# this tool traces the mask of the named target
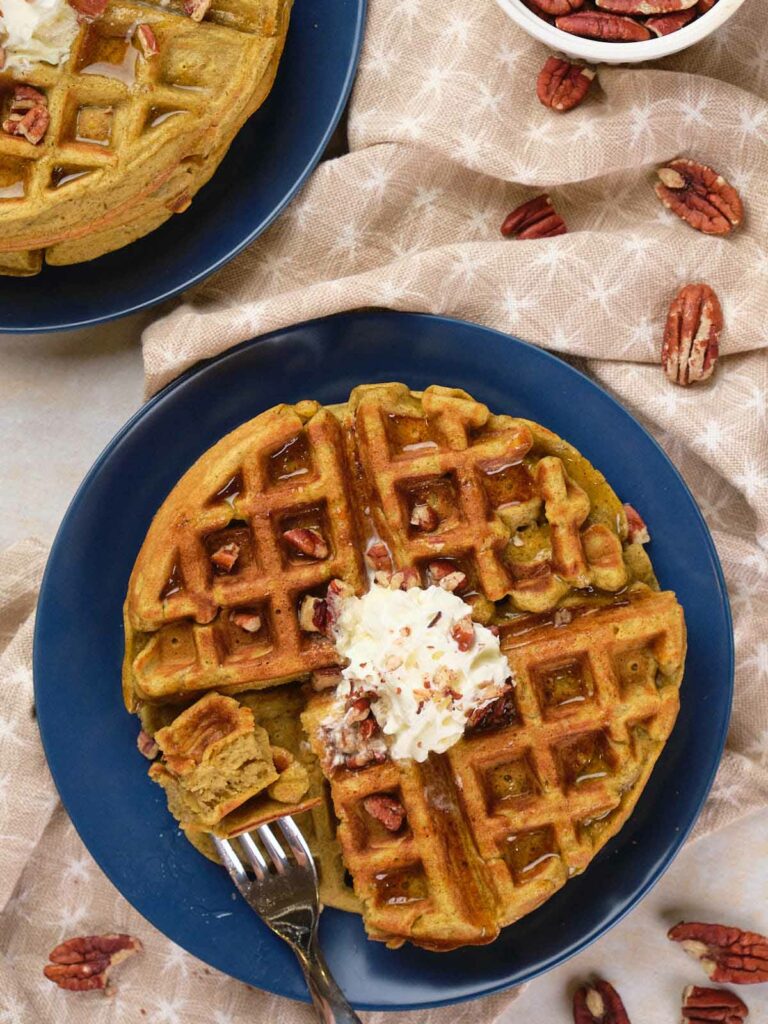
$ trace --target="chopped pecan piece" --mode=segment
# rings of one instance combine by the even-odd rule
[[[564,221],[555,210],[548,195],[542,195],[520,205],[506,217],[501,227],[501,233],[506,237],[515,237],[519,240],[528,240],[555,236],[567,233],[567,228]]]
[[[309,594],[303,599],[299,609],[299,627],[306,632],[315,633],[326,633],[329,624],[328,607],[327,602],[323,599]]]
[[[556,27],[566,32],[582,37],[612,42],[625,42],[644,41],[652,38],[651,32],[641,23],[631,18],[602,11],[582,11],[556,19]]]
[[[155,34],[151,26],[145,23],[141,23],[137,25],[134,38],[138,48],[146,60],[159,53],[159,45]]]
[[[420,531],[425,532],[433,532],[439,524],[440,518],[436,510],[427,504],[418,504],[413,507],[410,518],[410,524]]]
[[[12,114],[3,123],[2,127],[4,132],[11,135],[20,135],[33,145],[37,145],[43,138],[48,128],[50,121],[50,117],[47,107],[39,106],[31,109],[23,115]]]
[[[748,1016],[748,1007],[735,993],[722,989],[703,988],[695,986],[688,986],[683,993],[682,1010],[683,1022],[689,1021],[693,1024],[710,1024],[710,1022],[723,1022],[723,1024],[741,1024]]]
[[[384,585],[393,590],[408,590],[419,586],[421,581],[418,570],[412,567],[407,567],[403,569],[395,571],[392,575],[386,574],[387,580]],[[376,577],[380,576],[377,572]]]
[[[467,577],[462,571],[454,571],[442,577],[439,581],[439,586],[443,589],[450,592],[459,592],[465,588],[467,584]]]
[[[597,7],[617,14],[647,16],[684,11],[693,7],[698,0],[595,0]]]
[[[108,4],[108,0],[68,0],[70,6],[77,12],[79,21],[93,21],[100,17],[104,12]]]
[[[211,7],[211,0],[184,0],[184,11],[192,20],[197,22],[201,22]]]
[[[594,984],[582,987],[575,993],[573,1005],[574,1024],[630,1024],[629,1018],[620,997],[614,988],[608,982],[601,980],[596,980]]]
[[[304,556],[320,560],[327,558],[329,551],[328,545],[320,532],[314,529],[298,528],[285,531],[282,535],[284,541],[296,552]]]
[[[645,25],[659,37],[675,32],[689,24],[696,17],[696,10],[693,8],[675,13],[646,18]]]
[[[221,546],[210,555],[210,561],[219,572],[226,574],[230,573],[234,567],[240,555],[240,546],[234,542],[230,542]]]
[[[149,760],[155,759],[159,752],[159,748],[153,737],[152,737],[142,728],[137,736],[137,747],[140,753]]]
[[[512,723],[517,716],[512,686],[508,686],[504,693],[494,700],[478,708],[473,709],[467,716],[467,728],[472,731],[488,730],[501,727]]]
[[[261,629],[262,623],[261,616],[255,612],[240,610],[230,612],[230,621],[237,627],[250,634],[255,634]]]
[[[329,666],[313,670],[311,677],[311,685],[313,690],[318,691],[334,688],[342,681],[342,670],[340,666]]]
[[[719,337],[724,325],[722,310],[716,294],[707,284],[696,284],[683,287],[671,304],[665,328],[661,360],[667,377],[674,383],[684,386],[709,379],[714,371],[719,353]]]
[[[566,112],[578,106],[586,96],[595,77],[596,73],[594,69],[562,58],[550,56],[544,65],[537,79],[537,96],[543,105],[559,112]]]
[[[471,616],[467,615],[454,623],[451,629],[451,635],[458,647],[460,651],[465,652],[471,649],[475,639],[474,628]]]
[[[366,559],[371,569],[377,572],[391,572],[393,564],[391,555],[385,543],[378,540],[370,545],[365,554]]]
[[[751,984],[768,982],[768,937],[734,927],[715,924],[682,922],[669,930],[668,936],[672,941],[680,942],[684,950],[700,961],[709,978],[717,983],[734,984]]]
[[[23,113],[38,107],[47,107],[47,96],[32,86],[26,85],[17,85],[14,90],[13,96],[11,100],[10,109],[11,114]]]
[[[110,969],[133,954],[142,951],[142,944],[137,938],[124,934],[107,934],[72,938],[58,945],[49,955],[50,963],[43,968],[44,975],[60,987],[71,991],[106,990],[108,986],[108,974]]]
[[[742,201],[737,191],[723,177],[710,167],[688,159],[676,159],[659,169],[657,173],[660,180],[655,190],[664,205],[692,227],[703,233],[722,236],[728,234],[742,223],[744,213]]]
[[[393,833],[398,832],[402,827],[406,817],[406,811],[402,804],[394,798],[385,794],[375,794],[363,799],[363,807],[370,816],[377,820],[389,831]]]

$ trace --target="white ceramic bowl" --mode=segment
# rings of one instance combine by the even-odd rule
[[[532,36],[544,43],[551,49],[595,64],[602,63],[612,64],[633,63],[658,59],[680,51],[700,41],[720,28],[746,0],[719,0],[711,10],[685,27],[668,35],[641,42],[618,43],[582,38],[560,30],[532,12],[519,0],[496,0],[512,20]]]

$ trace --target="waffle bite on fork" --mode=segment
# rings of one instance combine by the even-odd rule
[[[683,612],[672,593],[662,591],[622,504],[603,476],[569,444],[534,422],[494,413],[461,390],[434,386],[419,394],[398,383],[356,387],[345,404],[323,408],[313,401],[270,409],[221,440],[184,475],[156,515],[133,570],[125,608],[124,697],[150,734],[210,700],[230,701],[229,715],[248,709],[266,737],[264,750],[286,749],[310,782],[304,795],[286,788],[319,859],[324,902],[362,912],[369,935],[396,947],[407,940],[434,951],[490,942],[505,927],[540,905],[587,865],[630,816],[676,720],[686,644]],[[210,856],[204,835],[219,825],[197,821],[187,835]]]

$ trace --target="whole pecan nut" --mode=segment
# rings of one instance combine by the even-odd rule
[[[679,30],[692,21],[696,15],[695,9],[691,8],[675,13],[665,14],[647,18],[645,22],[646,26],[659,37],[667,35]]]
[[[375,794],[363,799],[363,807],[369,815],[380,822],[387,831],[394,833],[400,831],[406,818],[406,812],[402,803],[389,795],[383,794]]]
[[[671,940],[681,943],[683,949],[700,961],[709,978],[717,983],[734,984],[752,984],[768,982],[768,938],[760,934],[742,930],[736,927],[696,922],[682,922],[669,930],[668,936]]]
[[[566,224],[554,208],[548,195],[541,195],[520,205],[506,217],[501,227],[501,233],[506,237],[516,236],[518,240],[526,240],[557,236],[568,232]]]
[[[723,314],[717,295],[707,284],[696,284],[683,287],[671,304],[665,328],[661,358],[664,371],[671,382],[684,386],[711,377],[717,363],[719,352],[719,337],[723,327]]]
[[[568,61],[562,58],[550,56],[538,76],[537,85],[537,96],[543,105],[560,112],[571,110],[581,103],[587,94],[595,77],[596,73],[593,68]]]
[[[583,11],[557,18],[555,23],[557,28],[577,36],[612,42],[627,42],[644,41],[652,38],[652,33],[642,24],[632,18],[598,10]]]
[[[36,145],[43,139],[50,123],[50,115],[46,106],[38,106],[32,108],[22,115],[12,113],[2,124],[3,131],[8,134],[25,138],[29,143]]]
[[[710,167],[688,159],[676,159],[660,168],[657,173],[660,180],[656,186],[656,193],[665,206],[695,229],[707,234],[726,235],[741,224],[743,217],[743,204],[738,192],[723,177]]]
[[[584,986],[575,993],[573,1005],[574,1024],[631,1024],[621,998],[613,987],[607,982],[603,980],[596,980],[592,985]]]
[[[57,946],[49,955],[50,963],[43,968],[44,976],[65,990],[73,991],[108,990],[108,974],[111,968],[128,957],[143,950],[140,940],[126,934],[107,934],[77,937],[69,939]]]
[[[533,7],[550,16],[558,16],[568,14],[581,8],[586,0],[533,0]]]
[[[595,0],[596,5],[600,8],[617,14],[646,16],[651,15],[656,15],[687,10],[695,5],[698,0]]]
[[[747,1019],[749,1011],[745,1003],[732,992],[722,989],[703,988],[695,986],[689,986],[683,991],[682,1010],[683,1021],[689,1021],[693,1024],[710,1024],[710,1022],[723,1022],[723,1024],[740,1024]]]

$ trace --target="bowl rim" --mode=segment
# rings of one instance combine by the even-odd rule
[[[745,0],[718,0],[714,7],[691,23],[678,31],[648,40],[628,43],[611,42],[589,39],[569,34],[551,25],[524,5],[522,0],[496,0],[497,4],[510,18],[530,35],[554,49],[596,63],[636,63],[659,59],[678,52],[701,41],[722,25],[741,7]]]

